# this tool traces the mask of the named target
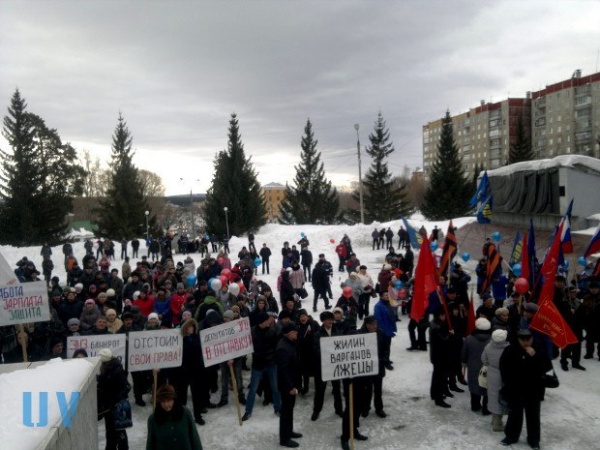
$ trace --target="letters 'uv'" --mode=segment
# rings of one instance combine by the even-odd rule
[[[23,400],[23,424],[27,427],[44,427],[48,426],[48,392],[38,392],[38,423],[33,422],[33,392],[23,392],[22,398]],[[72,427],[72,420],[75,416],[80,397],[80,392],[71,392],[71,397],[67,402],[67,396],[65,392],[56,392],[56,397],[63,425],[67,428]]]

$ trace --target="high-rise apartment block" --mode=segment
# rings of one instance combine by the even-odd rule
[[[516,140],[518,123],[522,119],[526,135],[530,140],[536,159],[543,159],[565,154],[578,154],[600,158],[600,73],[583,77],[578,69],[570,79],[553,84],[540,91],[528,92],[524,98],[510,98],[494,103],[481,102],[479,106],[452,117],[454,138],[466,173],[471,174],[476,168],[491,169],[497,168],[506,164],[511,146]],[[442,119],[423,125],[423,167],[427,177],[436,156],[441,131]]]

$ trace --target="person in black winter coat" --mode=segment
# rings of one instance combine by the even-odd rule
[[[286,301],[290,299],[294,299],[295,291],[290,280],[290,273],[288,270],[284,270],[281,275],[280,298],[282,308],[285,308]]]
[[[313,347],[314,335],[319,331],[319,324],[311,318],[305,309],[300,309],[297,314],[298,320],[298,336],[297,340],[298,354],[301,366],[301,374],[302,376],[300,394],[304,396],[309,392],[309,383],[310,377],[314,375],[314,368],[313,364],[314,360],[313,355]]]
[[[374,404],[376,415],[382,418],[388,417],[384,410],[382,396],[382,386],[386,371],[384,352],[385,342],[385,337],[382,331],[378,329],[378,323],[375,316],[371,315],[365,318],[362,328],[358,331],[361,333],[376,333],[377,337],[377,347],[379,366],[379,370],[378,374],[366,378],[364,385],[364,400],[361,413],[362,417],[367,417],[369,414],[371,402],[374,393]]]
[[[202,370],[204,366],[197,320],[193,319],[187,319],[181,327],[181,333],[183,338],[182,364],[177,382],[175,386],[177,397],[184,407],[187,403],[187,397],[188,385],[191,389],[194,419],[196,423],[200,425],[205,424],[201,411],[203,402],[202,397],[202,389],[201,385],[205,380],[201,379]]]
[[[305,278],[310,282],[312,281],[311,267],[312,267],[313,259],[312,252],[306,246],[302,246],[300,254],[301,258],[301,263],[304,273]]]
[[[527,443],[534,449],[539,449],[540,439],[540,407],[544,390],[543,375],[553,367],[545,353],[533,349],[533,337],[529,329],[523,329],[518,332],[516,344],[512,344],[505,349],[500,359],[500,371],[504,385],[500,392],[501,396],[508,402],[509,412],[505,430],[505,437],[501,444],[507,446],[518,442],[522,428],[524,411],[527,422]]]
[[[272,253],[270,249],[265,242],[263,245],[259,252],[260,258],[261,256],[262,268],[262,273],[264,276],[265,272],[265,267],[266,269],[267,274],[270,274],[269,262],[271,257]]]
[[[282,403],[281,408],[279,433],[280,445],[291,448],[299,447],[299,444],[291,438],[301,438],[302,434],[293,431],[293,412],[297,395],[301,384],[300,375],[300,365],[296,348],[296,342],[298,335],[298,329],[296,325],[292,323],[288,323],[282,329],[282,337],[277,345],[275,356],[275,360],[277,367],[277,383],[281,398]]]
[[[448,389],[448,377],[451,365],[451,337],[454,333],[449,330],[443,305],[438,305],[434,312],[434,318],[431,322],[429,331],[430,335],[430,360],[433,366],[430,394],[432,400],[434,400],[436,405],[445,408],[452,407],[444,401],[445,397],[450,393]]]
[[[100,352],[100,360],[102,364],[100,369],[100,373],[97,377],[97,386],[98,412],[99,418],[103,417],[105,421],[106,437],[106,450],[124,450],[128,449],[128,439],[126,429],[115,429],[114,418],[114,408],[121,400],[126,399],[131,388],[127,380],[127,373],[124,369],[119,359],[113,357],[110,349],[102,349]]]
[[[326,310],[331,308],[329,301],[331,299],[327,297],[329,290],[330,292],[330,278],[333,272],[332,264],[325,260],[325,254],[320,254],[318,262],[316,263],[312,273],[312,283],[314,291],[313,312],[317,312],[317,304],[319,297],[322,297],[324,301]]]

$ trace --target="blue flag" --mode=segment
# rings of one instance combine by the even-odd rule
[[[491,223],[492,212],[493,202],[493,195],[490,195],[483,203],[477,212],[477,219],[478,223],[485,224]]]
[[[512,252],[511,251],[511,256],[509,262],[509,266],[512,267],[513,265],[521,262],[522,252],[522,245],[523,245],[521,233],[517,231]]]
[[[480,202],[484,202],[489,195],[490,187],[487,171],[485,171],[482,177],[475,193],[470,201],[470,208],[475,209]]]
[[[412,227],[406,219],[407,218],[402,217],[402,220],[406,229],[408,233],[411,244],[411,247],[415,249],[420,249],[421,245],[423,241],[423,238],[414,227]]]

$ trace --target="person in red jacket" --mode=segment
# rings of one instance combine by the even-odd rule
[[[184,283],[178,283],[177,286],[176,291],[171,297],[170,307],[172,314],[173,325],[176,326],[181,322],[181,315],[185,303],[187,298],[187,293],[183,284]]]
[[[348,253],[346,245],[342,243],[339,243],[335,249],[335,250],[339,258],[339,262],[338,271],[343,272],[344,272],[345,266],[345,262],[348,256]]]
[[[154,312],[154,299],[150,295],[150,293],[145,289],[141,289],[143,290],[137,292],[133,294],[134,300],[132,305],[140,307],[140,312],[143,316],[148,317],[150,313]],[[135,297],[137,293],[137,298]]]

